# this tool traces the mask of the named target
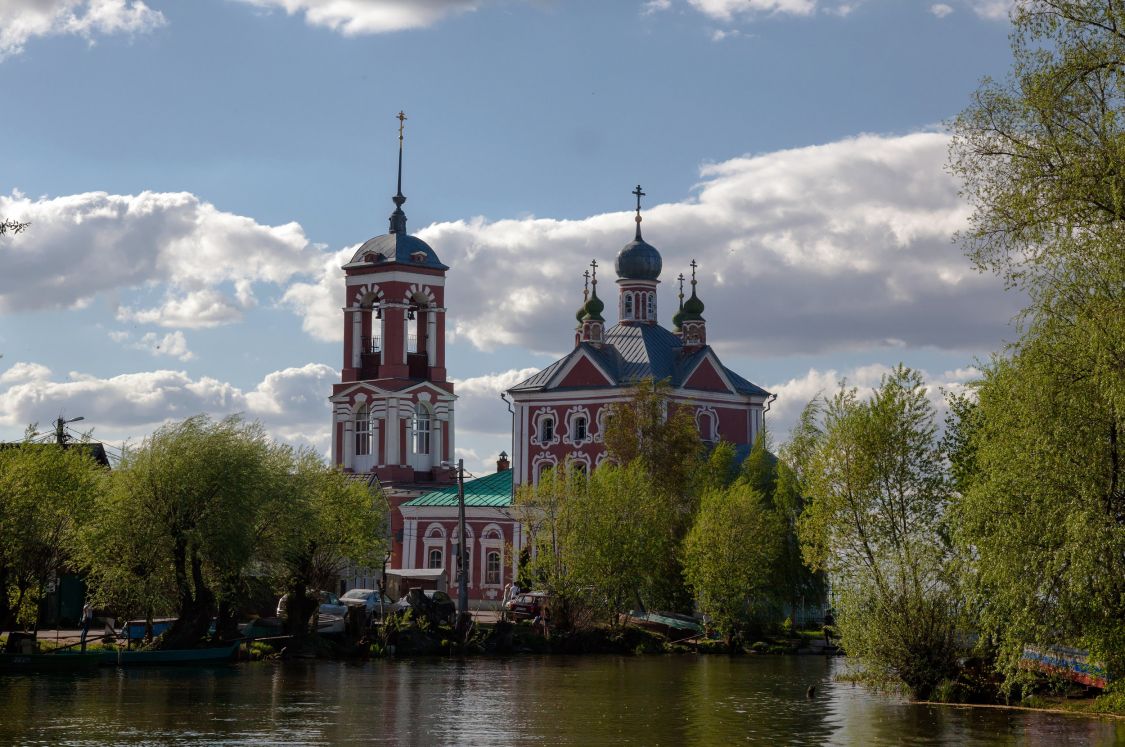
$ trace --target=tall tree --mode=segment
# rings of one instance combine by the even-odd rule
[[[1125,305],[1125,29],[1125,7],[1114,0],[1023,0],[1014,8],[1013,71],[1003,82],[985,81],[970,106],[955,122],[950,161],[974,210],[971,226],[961,237],[967,255],[983,270],[993,271],[1028,295],[1021,339],[986,371],[977,406],[953,467],[961,467],[956,535],[971,563],[965,576],[974,585],[983,627],[1001,644],[1000,664],[1011,674],[1022,642],[1088,644],[1119,676],[1124,670],[1122,551],[1125,546]]]
[[[918,373],[900,366],[884,378],[870,401],[860,401],[855,390],[844,388],[821,406],[822,420],[804,466],[808,502],[799,523],[803,551],[811,567],[828,571],[839,606],[838,622],[846,651],[865,660],[871,671],[904,682],[917,697],[927,697],[936,684],[955,671],[955,603],[947,573],[948,548],[942,525],[947,496],[935,426],[935,412]]]
[[[737,644],[751,627],[773,608],[776,595],[776,570],[785,539],[785,527],[777,513],[771,510],[765,497],[745,478],[727,487],[710,489],[702,495],[700,512],[684,543],[684,562],[685,574],[701,610],[707,615],[729,645]]]
[[[140,612],[163,611],[169,603],[178,617],[160,644],[168,648],[190,647],[199,641],[206,633],[232,580],[248,565],[256,545],[257,519],[263,504],[275,493],[280,475],[276,452],[260,425],[232,417],[217,422],[201,415],[157,429],[138,449],[128,452],[114,474],[112,489],[82,537],[83,557],[95,596],[105,602],[138,603]]]
[[[0,630],[34,626],[47,583],[58,575],[68,558],[65,551],[83,519],[89,512],[103,485],[104,471],[81,446],[65,447],[30,443],[0,449]]]

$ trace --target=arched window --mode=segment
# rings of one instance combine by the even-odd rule
[[[420,403],[415,408],[412,425],[414,444],[414,454],[425,455],[430,454],[431,444],[431,418],[429,413],[424,404]]]
[[[495,550],[489,550],[486,556],[486,563],[485,584],[498,585],[501,583],[501,555],[499,551]]]
[[[359,456],[369,455],[371,452],[372,443],[370,423],[370,411],[368,405],[364,404],[357,411],[355,418],[354,428],[355,442],[355,454]]]
[[[545,444],[554,439],[554,429],[555,423],[553,417],[545,417],[540,420],[540,429],[539,442]]]
[[[623,297],[623,318],[628,319],[633,319],[633,293],[625,293]]]
[[[427,568],[434,569],[439,569],[443,567],[443,550],[439,548],[431,548],[428,553]]]
[[[586,440],[588,436],[588,425],[586,416],[579,415],[574,418],[573,423],[573,433],[572,440],[576,442],[581,442]]]
[[[649,293],[647,296],[647,318],[653,321],[656,317],[656,298],[655,293]]]

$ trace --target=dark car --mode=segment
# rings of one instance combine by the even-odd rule
[[[547,592],[526,592],[518,595],[507,603],[506,607],[511,617],[533,619],[540,616],[547,603],[548,597]]]
[[[408,608],[414,610],[415,616],[424,615],[441,622],[452,622],[456,616],[456,604],[446,592],[435,590],[424,590],[415,588],[393,605],[387,616],[404,613]]]

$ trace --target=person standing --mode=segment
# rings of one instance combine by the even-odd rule
[[[92,605],[88,599],[84,605],[82,612],[82,616],[80,640],[80,645],[82,653],[86,651],[86,641],[89,630],[93,620],[93,610]]]

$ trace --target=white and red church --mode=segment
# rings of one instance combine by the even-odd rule
[[[746,451],[763,428],[764,414],[773,396],[725,367],[706,342],[706,325],[692,264],[691,297],[684,301],[682,274],[673,330],[658,325],[657,287],[663,263],[657,250],[641,238],[640,187],[638,187],[635,238],[617,254],[618,324],[606,328],[594,261],[590,289],[579,312],[574,348],[569,354],[508,391],[515,409],[511,470],[505,454],[497,461],[498,473],[465,483],[469,598],[484,606],[499,600],[504,586],[515,579],[526,533],[509,511],[515,487],[536,483],[545,470],[565,463],[592,470],[606,457],[603,436],[607,407],[628,398],[631,387],[645,378],[669,382],[673,406],[691,408],[704,441],[727,440]],[[440,570],[451,587],[456,583],[456,556],[460,542],[455,476],[455,393],[445,365],[445,288],[447,268],[427,243],[407,233],[402,190],[402,131],[400,114],[398,187],[388,233],[364,242],[343,269],[345,276],[343,365],[340,382],[332,388],[332,452],[335,463],[346,471],[380,485],[391,511],[390,571]],[[341,582],[346,586],[374,586],[372,570],[357,569]]]

